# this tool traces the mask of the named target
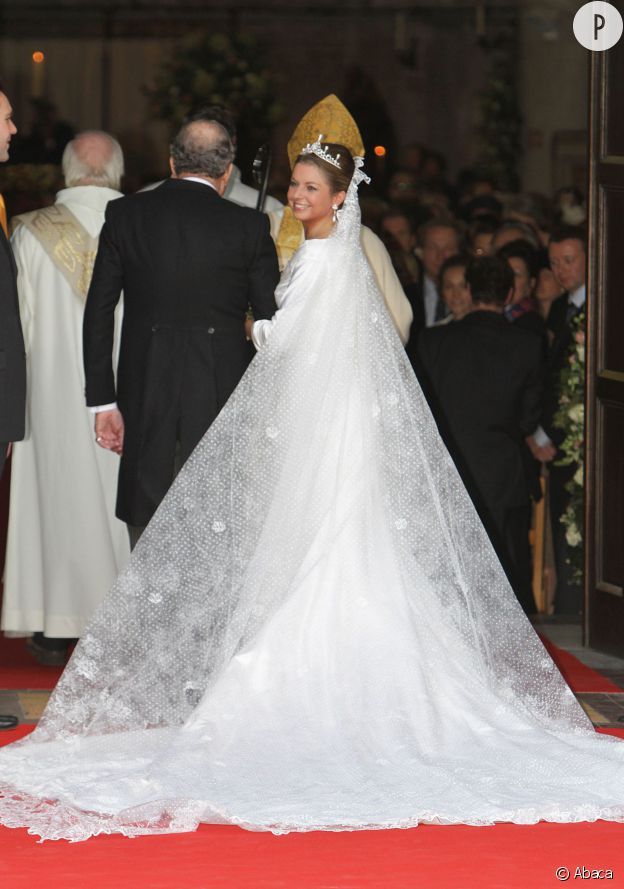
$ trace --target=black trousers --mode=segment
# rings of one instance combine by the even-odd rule
[[[495,551],[518,601],[526,614],[535,614],[537,609],[532,589],[532,565],[529,539],[531,507],[529,499],[523,506],[503,509],[493,503],[487,504],[480,498],[474,503]]]
[[[529,540],[530,518],[530,504],[509,510],[505,513],[501,535],[504,548],[501,561],[518,600],[524,610],[528,614],[533,614],[537,611],[532,588],[532,573],[531,556]]]
[[[146,525],[135,525],[127,524],[127,528],[130,542],[130,549],[133,550],[145,530]],[[183,465],[182,451],[180,441],[176,442],[176,443],[172,466],[173,476],[174,480]]]

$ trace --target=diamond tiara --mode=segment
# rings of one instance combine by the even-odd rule
[[[321,144],[323,137],[320,133],[318,139],[313,143],[309,143],[301,150],[301,154],[314,154],[324,161],[340,169],[339,159],[341,154],[338,154],[334,157],[328,152],[326,148],[323,148]]]

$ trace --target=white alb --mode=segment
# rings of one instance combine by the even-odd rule
[[[83,299],[76,293],[35,235],[23,224],[14,233],[12,243],[18,269],[18,290],[26,353],[28,383],[25,440],[13,444],[10,505],[2,610],[2,630],[19,636],[42,630],[48,636],[70,638],[80,636],[129,557],[127,527],[114,517],[119,457],[94,443],[93,416],[85,407],[82,344]],[[119,191],[99,186],[76,186],[59,191],[55,203],[67,208],[92,237],[98,238],[108,202],[122,196]],[[117,351],[122,315],[120,305],[115,315],[115,347]]]

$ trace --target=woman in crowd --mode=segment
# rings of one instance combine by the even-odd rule
[[[440,276],[440,291],[442,299],[449,313],[446,317],[437,322],[437,326],[460,320],[470,312],[472,307],[472,300],[470,290],[467,284],[465,276],[466,268],[469,260],[465,256],[458,255],[448,258],[441,267]]]
[[[514,275],[514,285],[512,299],[505,309],[507,319],[523,329],[530,330],[545,338],[546,333],[545,323],[538,310],[534,294],[537,272],[537,251],[526,241],[520,239],[508,243],[499,250],[497,255],[506,260],[511,268]]]

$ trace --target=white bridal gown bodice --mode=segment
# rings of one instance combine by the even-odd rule
[[[0,752],[0,821],[49,837],[81,839],[98,832],[145,833],[191,830],[201,821],[234,823],[257,831],[407,827],[427,822],[476,824],[624,819],[624,744],[595,732],[523,615],[441,440],[359,248],[357,203],[352,192],[334,238],[305,243],[283,275],[275,320],[255,325],[254,338],[261,350],[232,398],[182,471],[80,644],[34,736]]]

